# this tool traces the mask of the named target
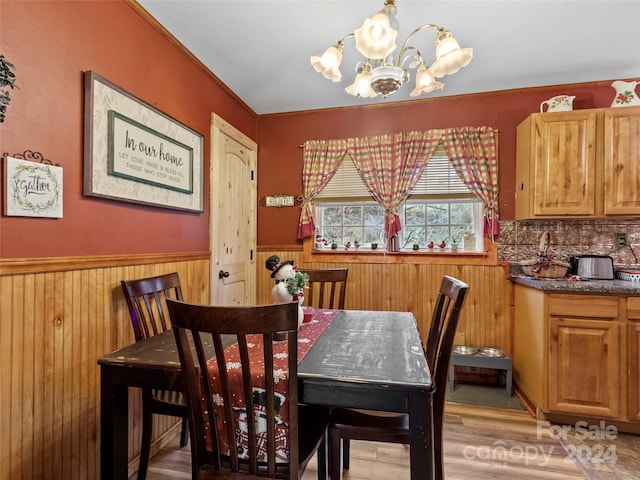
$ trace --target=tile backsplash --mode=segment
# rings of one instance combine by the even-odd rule
[[[500,261],[514,262],[531,259],[539,248],[541,235],[545,231],[549,231],[551,238],[551,247],[558,259],[567,260],[570,255],[587,254],[611,255],[616,265],[635,265],[640,263],[635,256],[640,254],[640,220],[522,220],[520,221],[501,221],[501,236],[498,242],[498,257]],[[631,246],[616,250],[615,239],[615,233],[627,233],[627,243]]]

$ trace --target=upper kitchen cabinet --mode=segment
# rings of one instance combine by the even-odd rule
[[[604,110],[604,215],[640,215],[640,107],[624,107]]]
[[[611,215],[622,216],[635,216],[640,214],[640,106],[615,108],[582,110],[562,112],[532,114],[519,125],[517,131],[516,198],[516,219],[547,218],[597,218]]]

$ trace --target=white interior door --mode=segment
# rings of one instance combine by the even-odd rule
[[[211,132],[211,200],[210,211],[211,289],[212,303],[216,305],[255,305],[256,292],[255,283],[256,231],[256,180],[257,144],[218,116],[213,113]]]

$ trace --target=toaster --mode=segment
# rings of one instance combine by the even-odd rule
[[[571,273],[575,274],[583,278],[592,279],[611,280],[615,278],[615,275],[612,257],[604,255],[582,255],[570,258],[571,269]]]

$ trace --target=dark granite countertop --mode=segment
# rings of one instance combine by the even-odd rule
[[[587,293],[619,294],[626,295],[640,295],[640,282],[620,280],[589,280],[551,279],[536,278],[519,274],[511,274],[509,279],[516,283],[548,292]]]

